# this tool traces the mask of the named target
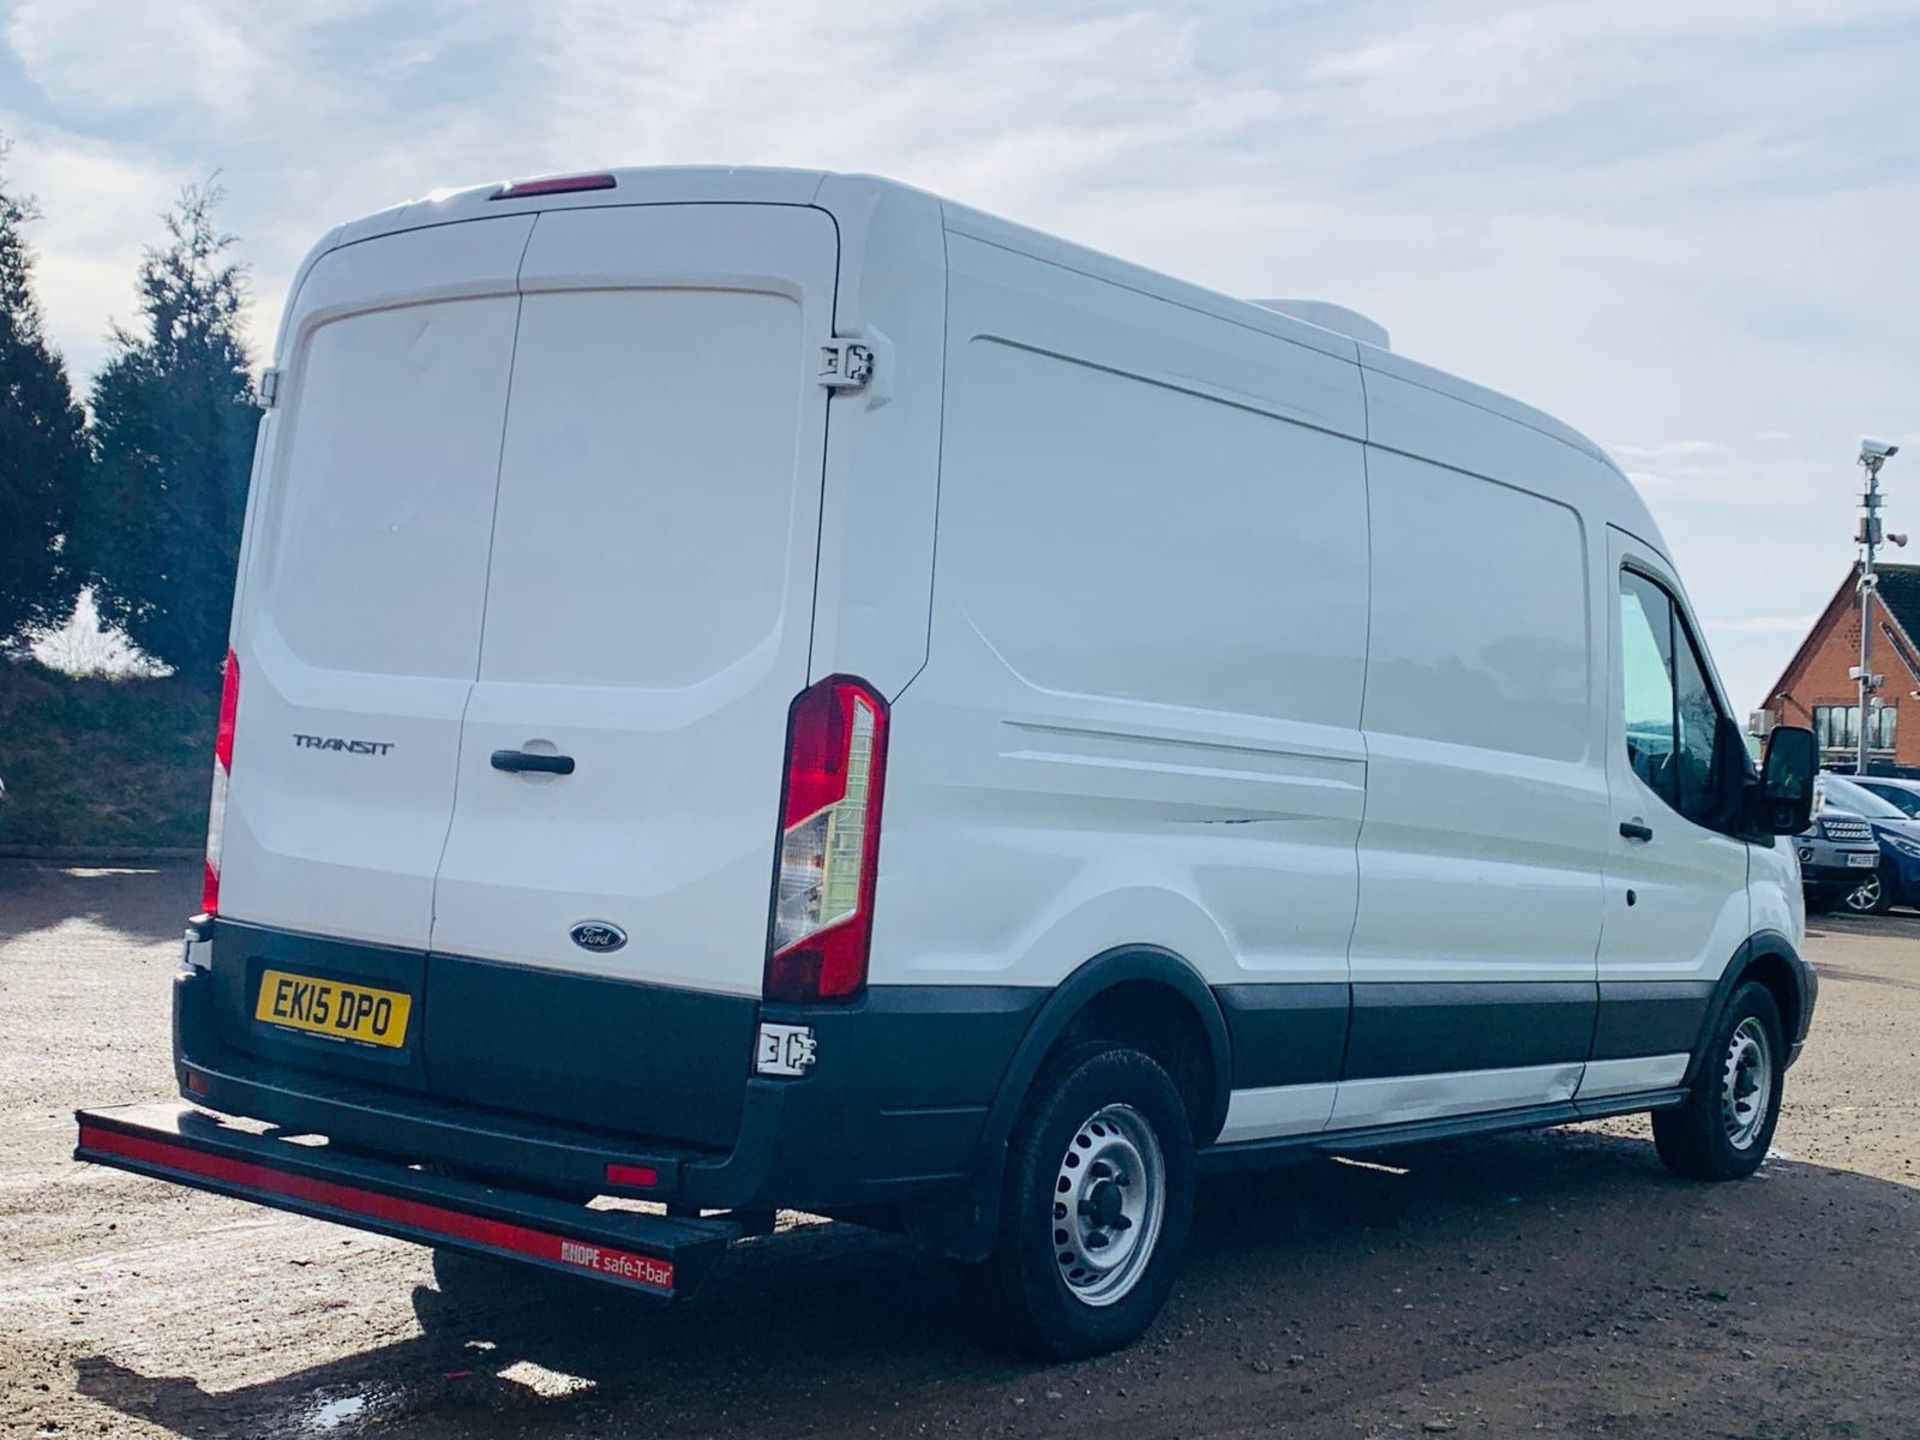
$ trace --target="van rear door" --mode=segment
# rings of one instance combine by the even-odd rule
[[[287,321],[280,408],[271,413],[235,638],[241,668],[235,760],[224,831],[221,913],[239,922],[420,952],[428,945],[433,881],[451,819],[461,717],[477,672],[496,479],[516,319],[515,271],[534,222],[525,215],[433,227],[346,246],[323,255],[305,278]],[[236,981],[236,1034],[246,1022]]]
[[[464,723],[454,818],[436,886],[429,991],[428,1068],[437,1092],[672,1134],[647,1114],[673,1090],[744,1080],[762,971],[788,705],[807,683],[828,392],[815,381],[820,343],[831,335],[837,237],[829,215],[806,207],[737,204],[583,208],[542,214],[520,270],[521,305],[478,672]],[[632,981],[731,998],[696,1015],[672,1010]]]

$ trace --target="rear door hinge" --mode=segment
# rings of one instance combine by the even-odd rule
[[[865,388],[873,377],[877,365],[874,348],[862,340],[835,338],[821,344],[817,379],[821,385],[833,391],[857,391]]]
[[[280,385],[281,373],[277,368],[269,367],[262,371],[257,391],[258,405],[263,409],[270,409],[276,407]]]

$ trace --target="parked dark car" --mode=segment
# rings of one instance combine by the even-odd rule
[[[1920,820],[1848,777],[1822,773],[1816,780],[1816,827],[1833,814],[1834,818],[1858,818],[1869,825],[1880,848],[1880,864],[1874,873],[1840,898],[1840,906],[1856,913],[1881,913],[1895,905],[1920,906]]]

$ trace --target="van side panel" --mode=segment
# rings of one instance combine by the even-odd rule
[[[1366,619],[1365,498],[1357,369],[1323,353],[951,232],[948,367],[930,663],[895,709],[873,964],[875,980],[1052,985],[1092,956],[1128,944],[1155,944],[1182,956],[1210,982],[1297,982],[1316,1019],[1344,1026],[1344,1004],[1323,1006],[1325,985],[1344,987],[1365,772],[1358,728]]]
[[[865,178],[833,176],[824,183],[815,202],[833,213],[840,236],[840,264],[833,325],[834,334],[866,340],[880,349],[875,377],[864,390],[841,394],[831,402],[821,512],[819,567],[814,604],[811,679],[837,674],[857,674],[890,698],[899,693],[926,662],[939,474],[944,381],[945,263],[939,204],[932,197]]]
[[[1578,506],[1568,472],[1591,462],[1557,441],[1458,401],[1371,374],[1367,379],[1375,432],[1473,465],[1475,474],[1377,445],[1368,448],[1374,586],[1365,718],[1369,758],[1368,812],[1359,847],[1360,903],[1351,956],[1355,1006],[1345,1071],[1348,1081],[1446,1071],[1462,1077],[1463,1103],[1507,1092],[1470,1074],[1515,1070],[1510,1104],[1568,1098],[1592,1038],[1609,806],[1603,761],[1605,612],[1596,609],[1595,528]],[[1401,1097],[1345,1087],[1337,1118],[1357,1121],[1380,1101],[1382,1114],[1408,1119]],[[1435,1086],[1433,1115],[1454,1112],[1443,1082]]]

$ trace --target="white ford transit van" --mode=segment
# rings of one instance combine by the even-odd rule
[[[1760,1163],[1815,1000],[1790,834],[1808,823],[1812,736],[1783,727],[1755,775],[1659,532],[1625,478],[1592,443],[1543,414],[1340,333],[1178,282],[879,179],[783,170],[626,170],[481,189],[395,208],[327,235],[297,276],[267,383],[222,707],[203,914],[190,923],[174,1013],[181,1104],[81,1112],[79,1156],[373,1230],[679,1297],[778,1206],[892,1226],[981,1268],[1012,1336],[1045,1355],[1087,1355],[1137,1337],[1169,1294],[1202,1171],[1648,1110],[1662,1158],[1683,1175],[1728,1179]]]

